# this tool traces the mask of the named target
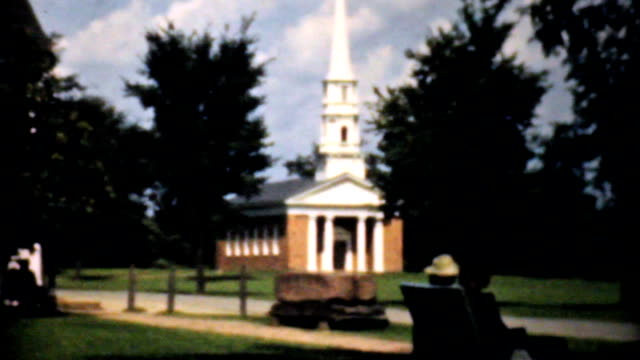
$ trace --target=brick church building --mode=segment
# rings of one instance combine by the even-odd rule
[[[401,219],[385,219],[379,208],[384,202],[382,193],[365,178],[365,164],[362,152],[356,81],[352,68],[350,57],[345,0],[336,0],[330,66],[328,74],[324,82],[323,109],[319,147],[321,160],[314,179],[297,179],[264,184],[259,195],[249,198],[238,198],[231,201],[247,218],[245,225],[228,233],[226,238],[217,242],[217,265],[220,270],[236,269],[243,264],[254,270],[289,270],[315,272],[388,272],[401,271],[403,267],[402,248],[403,223]]]

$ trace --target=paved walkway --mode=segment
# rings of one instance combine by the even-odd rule
[[[640,341],[640,328],[639,324],[588,320],[513,317],[503,316],[505,323],[510,327],[525,327],[530,334],[618,341]],[[228,297],[193,295],[176,295],[175,310],[184,313],[190,313],[218,315],[237,315],[239,311],[239,303],[237,297]],[[106,313],[114,314],[121,313],[126,306],[127,294],[123,291],[92,291],[70,290],[57,290],[58,297],[73,301],[99,301],[102,307]],[[142,307],[149,313],[158,313],[166,310],[166,295],[157,293],[138,293],[136,299],[136,307]],[[247,306],[249,315],[264,316],[270,309],[272,301],[264,300],[249,299]],[[388,308],[387,315],[392,323],[412,324],[409,313],[405,310],[394,308]]]

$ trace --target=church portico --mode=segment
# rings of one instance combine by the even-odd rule
[[[306,240],[307,256],[307,265],[305,270],[312,272],[331,272],[335,271],[358,272],[384,272],[384,226],[382,214],[378,210],[364,209],[332,209],[323,209],[291,210],[290,214],[293,214],[306,217],[308,230]]]

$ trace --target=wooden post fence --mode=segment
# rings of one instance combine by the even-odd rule
[[[135,301],[136,281],[135,266],[132,264],[129,269],[129,281],[128,292],[127,311],[135,311]]]
[[[247,286],[246,281],[247,283],[246,265],[242,265],[240,273],[239,284],[239,289],[240,311],[240,315],[243,319],[247,317],[247,296],[248,298],[247,290]]]
[[[175,269],[172,265],[169,271],[168,282],[168,290],[167,309],[167,313],[170,314],[174,312],[175,306],[175,294],[176,290],[175,277]]]

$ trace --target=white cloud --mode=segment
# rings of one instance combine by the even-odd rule
[[[328,10],[329,1],[325,2],[318,12],[305,16],[297,23],[285,29],[283,41],[285,45],[283,49],[283,55],[279,57],[279,61],[285,61],[289,63],[295,63],[298,68],[303,66],[308,69],[318,67],[318,62],[325,62],[324,57],[319,56],[322,54],[328,54],[330,39],[330,32],[326,29],[331,29],[332,19],[331,15]]]
[[[360,7],[356,13],[349,17],[350,35],[354,39],[371,34],[376,33],[385,25],[382,17],[371,8],[369,7]]]
[[[280,59],[292,64],[294,68],[320,70],[328,61],[331,38],[331,32],[333,21],[333,1],[325,0],[315,13],[305,16],[297,23],[285,29],[284,34],[284,42],[283,55]],[[384,25],[383,19],[373,10],[367,7],[362,7],[349,16],[349,36],[352,44],[359,39],[368,35],[378,32]]]
[[[533,29],[530,20],[524,17],[512,31],[509,37],[503,46],[502,51],[507,55],[517,54],[518,59],[537,68],[540,68],[549,65],[549,61],[544,56],[540,46],[538,43],[533,43],[529,41],[533,35]]]
[[[431,0],[368,0],[368,2],[377,7],[383,6],[391,9],[397,11],[402,11],[404,12],[416,10],[424,8],[428,4],[434,2]]]
[[[439,17],[429,23],[429,27],[430,31],[434,34],[436,34],[440,31],[448,31],[452,28],[452,24],[450,20],[442,17]]]
[[[72,69],[64,65],[60,64],[58,64],[53,70],[53,74],[60,77],[69,76],[73,74],[74,73]]]
[[[201,29],[205,27],[213,26],[216,30],[227,24],[236,24],[239,20],[241,16],[250,16],[255,12],[259,13],[270,10],[277,4],[277,0],[263,0],[259,1],[251,0],[187,0],[173,3],[165,14],[156,16],[153,21],[155,25],[165,25],[168,20],[172,22],[179,28],[187,30]]]
[[[363,64],[356,64],[356,70],[357,74],[360,74],[360,86],[361,102],[373,101],[373,94],[371,90],[374,86],[387,85],[390,75],[396,72],[393,66],[393,62],[395,54],[395,49],[390,45],[384,45],[368,52],[368,56],[366,62]]]
[[[142,0],[133,0],[125,7],[111,13],[105,17],[94,20],[83,30],[61,41],[61,46],[64,50],[62,59],[69,64],[77,64],[95,62],[118,64],[127,64],[133,62],[144,47],[144,33],[145,27],[151,15],[149,6]]]

